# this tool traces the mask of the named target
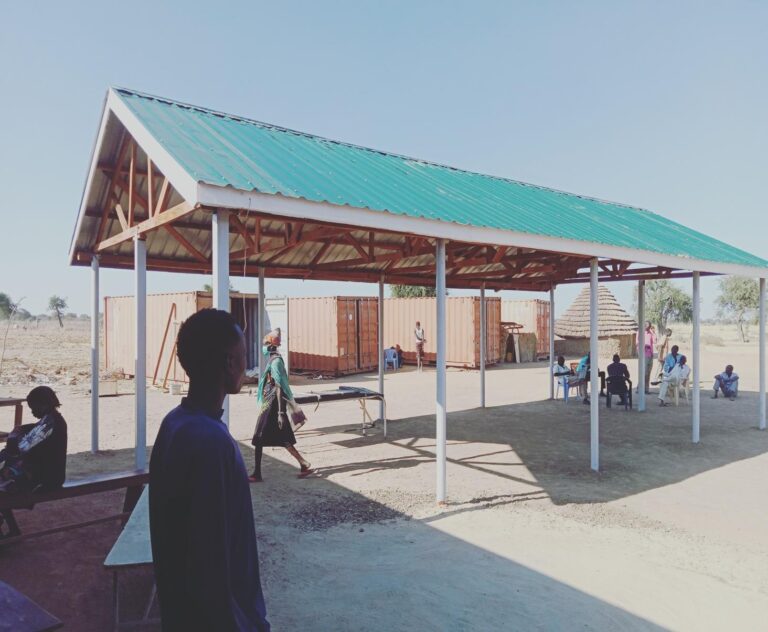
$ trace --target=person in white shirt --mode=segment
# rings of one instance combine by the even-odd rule
[[[424,351],[424,345],[426,341],[424,329],[421,326],[420,322],[418,320],[415,325],[414,334],[416,347],[417,369],[421,370],[423,365]]]
[[[669,371],[664,373],[663,375],[658,397],[660,406],[667,406],[665,399],[670,386],[677,388],[686,384],[689,377],[691,369],[687,362],[686,356],[681,355],[677,364],[674,364]]]

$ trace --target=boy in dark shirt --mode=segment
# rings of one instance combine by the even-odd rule
[[[240,391],[245,369],[245,343],[243,334],[230,314],[221,310],[206,309],[195,314],[183,323],[178,335],[177,348],[178,357],[190,380],[189,394],[163,421],[151,454],[149,498],[151,540],[163,631],[243,631],[266,632],[270,629],[261,587],[250,490],[245,467],[238,447],[221,420],[223,402],[226,396]]]

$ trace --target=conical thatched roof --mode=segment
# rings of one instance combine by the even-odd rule
[[[611,336],[617,336],[637,333],[638,324],[619,304],[611,292],[604,285],[598,285],[598,334],[600,338]],[[566,312],[555,322],[555,334],[561,338],[572,339],[590,338],[590,287],[585,287],[577,297]]]

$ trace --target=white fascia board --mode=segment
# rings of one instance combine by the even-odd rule
[[[177,162],[163,146],[144,126],[136,116],[122,100],[115,90],[110,89],[108,93],[107,106],[116,116],[141,148],[159,169],[185,201],[193,205],[197,205],[197,181],[183,168]]]
[[[69,260],[71,265],[74,261],[74,256],[76,245],[82,226],[95,175],[109,117],[109,109],[105,100],[102,110],[102,114],[98,132],[93,147],[91,157],[90,167],[86,178],[86,182],[81,199],[76,225],[72,237],[69,252]]]
[[[243,209],[292,218],[334,223],[457,241],[535,249],[593,257],[608,258],[682,270],[754,277],[767,277],[768,268],[764,268],[696,259],[610,245],[507,230],[473,226],[424,218],[418,218],[386,212],[294,198],[277,195],[243,191],[232,188],[199,183],[197,199],[201,205],[234,209]]]

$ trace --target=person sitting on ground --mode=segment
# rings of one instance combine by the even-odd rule
[[[687,362],[686,356],[680,354],[678,363],[673,365],[668,373],[664,373],[658,395],[660,406],[666,406],[666,396],[670,386],[677,388],[686,384],[689,377],[691,369]]]
[[[32,413],[39,421],[33,424],[26,424],[14,429],[7,437],[6,447],[0,453],[0,492],[13,493],[56,489],[62,486],[65,479],[67,447],[67,424],[58,409],[61,405],[54,391],[48,386],[39,386],[31,390],[26,401]]]
[[[181,326],[177,339],[177,357],[190,379],[188,395],[162,421],[151,455],[149,494],[149,522],[154,569],[163,630],[228,631],[241,630],[269,632],[261,584],[251,494],[244,462],[238,445],[221,419],[226,395],[240,392],[246,364],[246,345],[243,333],[231,314],[222,310],[204,309],[189,317]]]
[[[619,395],[620,399],[619,404],[624,406],[627,393],[627,384],[626,380],[630,380],[630,374],[626,365],[621,362],[621,358],[618,354],[614,354],[612,363],[608,365],[607,370],[608,377],[611,381],[611,393]]]
[[[733,370],[733,366],[729,364],[725,367],[725,371],[719,374],[714,376],[714,393],[712,397],[715,400],[718,396],[718,392],[722,391],[724,397],[728,397],[732,401],[734,401],[738,392],[738,383],[739,377]]]
[[[584,404],[589,404],[590,400],[588,396],[588,384],[590,380],[589,378],[591,366],[590,365],[590,354],[588,353],[583,357],[581,358],[577,366],[576,373],[578,379],[580,380],[579,385],[579,392]]]

